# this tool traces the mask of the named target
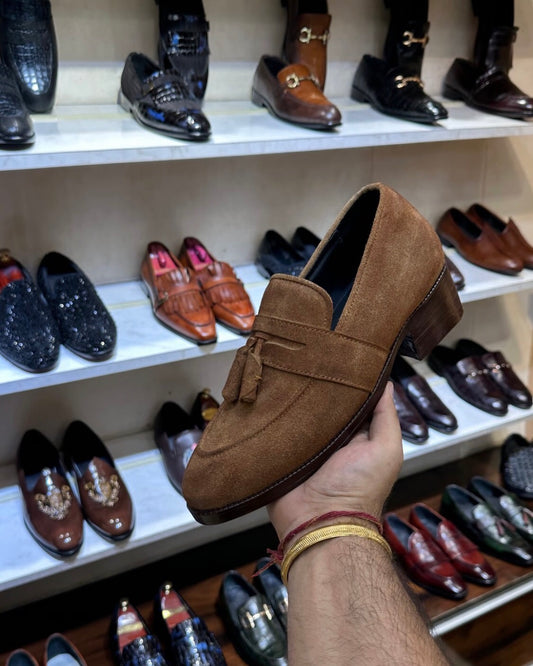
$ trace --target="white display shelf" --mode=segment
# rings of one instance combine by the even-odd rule
[[[118,105],[57,106],[50,115],[34,115],[36,143],[26,150],[0,151],[0,170],[15,170],[90,165],[212,158],[314,151],[417,143],[421,143],[529,135],[533,134],[533,124],[478,112],[459,103],[446,101],[449,118],[434,126],[405,121],[383,115],[362,104],[344,98],[334,100],[343,114],[343,125],[336,130],[323,132],[306,129],[274,118],[266,110],[256,107],[249,101],[207,102],[204,110],[212,125],[212,137],[206,142],[191,142],[169,138],[140,126]]]
[[[99,286],[98,292],[114,318],[118,330],[116,351],[110,360],[102,362],[87,361],[61,347],[59,363],[54,370],[46,373],[32,374],[19,369],[5,359],[0,357],[0,396],[113,374],[235,350],[244,344],[245,338],[236,334],[221,326],[217,326],[218,341],[211,345],[199,346],[174,333],[159,323],[153,314],[149,300],[138,281]],[[470,302],[504,294],[533,289],[533,270],[524,270],[519,276],[510,277],[475,267],[464,260],[452,249],[447,253],[465,275],[466,286],[460,293],[462,302]],[[258,272],[254,264],[236,267],[236,273],[244,283],[256,311],[259,307],[267,282]]]

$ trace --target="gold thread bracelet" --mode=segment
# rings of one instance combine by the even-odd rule
[[[349,536],[354,536],[368,539],[377,542],[387,553],[392,558],[392,552],[390,547],[386,540],[379,534],[373,530],[362,526],[350,524],[337,524],[318,528],[306,534],[293,544],[285,555],[281,564],[281,573],[284,584],[287,585],[288,579],[288,572],[295,559],[303,552],[312,546],[323,541],[338,537]]]

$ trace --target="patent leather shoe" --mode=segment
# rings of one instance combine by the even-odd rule
[[[305,227],[299,225],[296,229],[291,239],[291,246],[303,257],[305,261],[308,261],[316,248],[320,242],[320,238],[311,231]]]
[[[38,268],[37,275],[38,283],[49,305],[60,332],[61,341],[69,350],[87,360],[94,361],[107,360],[113,354],[116,344],[117,334],[115,322],[98,295],[94,286],[86,274],[69,258],[57,252],[50,252],[43,257]]]
[[[393,381],[394,389],[393,398],[401,428],[402,438],[410,442],[417,444],[422,444],[428,439],[429,435],[427,424],[422,416],[418,411],[415,406],[409,399],[400,383]]]
[[[272,563],[269,557],[259,559],[255,565],[253,581],[256,588],[268,601],[275,613],[283,628],[287,631],[288,621],[288,591],[281,577],[281,571],[279,566]]]
[[[28,430],[24,435],[18,448],[17,457],[18,482],[22,493],[24,521],[30,533],[45,550],[56,556],[67,557],[79,552],[83,539],[83,518],[81,509],[77,499],[68,482],[65,470],[60,459],[59,453],[52,443],[37,430]]]
[[[196,395],[190,414],[196,426],[202,430],[206,428],[209,423],[214,417],[220,405],[217,400],[213,397],[209,388],[205,388]]]
[[[397,556],[410,578],[417,584],[435,594],[456,600],[464,598],[467,593],[467,588],[463,580],[449,558],[433,540],[394,513],[384,515],[383,522],[383,534],[393,551]]]
[[[276,231],[271,229],[266,232],[261,242],[257,251],[255,264],[260,274],[268,279],[273,274],[278,273],[297,276],[304,268],[306,261],[302,255]]]
[[[182,597],[174,588],[171,582],[167,582],[160,587],[154,601],[154,620],[167,651],[175,664],[190,666],[227,666],[220,646],[213,633],[209,631],[203,619],[196,614]]]
[[[16,81],[12,72],[5,64],[0,62],[0,146],[8,147],[29,146],[33,144],[35,139],[35,134],[32,120],[22,98]]]
[[[525,499],[533,499],[533,443],[518,433],[513,433],[507,437],[503,444],[501,449],[500,470],[504,486],[519,497]]]
[[[3,64],[13,72],[26,107],[31,113],[50,113],[54,104],[57,80],[58,60],[56,38],[51,9],[50,0],[3,0],[0,4],[0,46]]]
[[[427,536],[435,541],[440,548],[444,551],[463,578],[470,582],[484,586],[492,586],[496,581],[496,575],[493,569],[474,543],[467,538],[454,524],[423,503],[417,503],[411,508],[409,522]]]
[[[43,659],[43,666],[55,666],[55,664],[64,664],[70,666],[87,666],[87,663],[75,645],[65,636],[59,633],[54,633],[47,638],[45,645]]]
[[[58,328],[49,306],[40,290],[34,283],[29,273],[22,264],[12,257],[8,250],[0,250],[0,352],[5,358],[18,367],[29,372],[45,372],[51,370],[58,361],[60,349],[60,337]]]
[[[173,70],[163,71],[145,55],[138,53],[129,53],[122,74],[118,102],[142,126],[174,138],[195,141],[207,140],[211,132],[210,123],[200,109],[200,101],[193,98],[185,82],[179,73]]]
[[[533,566],[533,547],[520,536],[509,523],[493,512],[489,506],[475,494],[455,484],[449,484],[445,489],[442,495],[440,513],[451,521],[483,551],[496,557],[521,566]]]
[[[131,497],[110,453],[98,436],[83,421],[72,421],[63,436],[62,453],[66,468],[76,480],[78,491],[85,518],[98,534],[114,541],[120,541],[130,536],[134,527],[134,512]]]
[[[150,632],[143,618],[135,606],[128,599],[122,598],[114,610],[110,624],[110,638],[113,653],[118,666],[170,666],[163,655],[161,644],[158,638]]]

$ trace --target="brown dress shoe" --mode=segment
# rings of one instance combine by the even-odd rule
[[[350,200],[299,276],[273,275],[266,289],[250,340],[237,353],[222,394],[225,399],[194,452],[184,473],[183,494],[194,517],[202,523],[217,523],[237,517],[277,499],[310,476],[336,450],[347,443],[369,417],[384,389],[397,352],[422,359],[461,318],[462,306],[446,266],[443,249],[433,228],[405,199],[381,183],[366,187]],[[410,260],[415,247],[416,261]]]
[[[116,467],[113,458],[99,437],[82,421],[74,421],[68,427],[63,438],[62,453],[67,469],[76,480],[79,494],[85,517],[89,523],[101,536],[117,541],[127,538],[132,532],[134,525],[134,514],[131,498],[127,488]]]
[[[216,320],[238,334],[249,334],[252,328],[254,319],[254,309],[241,281],[237,278],[232,267],[227,263],[218,261],[207,251],[205,247],[198,239],[191,237],[185,237],[178,257],[182,264],[190,270],[192,275],[196,277],[203,291],[207,301],[211,305]]]
[[[507,254],[500,250],[501,244],[495,232],[487,224],[482,228],[472,219],[456,208],[450,208],[439,221],[437,227],[437,233],[444,245],[455,248],[469,262],[486,269],[510,275],[516,275],[524,268],[521,260]]]
[[[401,384],[393,380],[394,390],[393,398],[401,428],[402,438],[410,442],[417,444],[422,444],[428,439],[429,435],[428,427],[422,416],[418,411],[413,403],[409,399],[404,390]]]
[[[69,484],[57,450],[50,441],[35,429],[26,431],[22,439],[17,452],[17,467],[19,484],[24,502],[24,521],[31,534],[43,548],[54,555],[65,557],[73,555],[80,549],[83,539],[83,518],[80,506]]]
[[[331,129],[341,124],[341,114],[337,107],[330,102],[321,91],[317,81],[306,66],[302,64],[294,64],[288,65],[282,60],[274,56],[262,56],[255,71],[252,89],[252,100],[255,105],[265,107],[275,116],[283,120],[304,126],[313,129]]]
[[[216,341],[216,328],[214,315],[197,280],[161,242],[150,242],[141,266],[141,277],[151,301],[155,317],[170,329],[198,344],[208,344]]]
[[[496,234],[500,241],[500,246],[503,251],[510,256],[517,258],[523,262],[525,268],[533,269],[533,248],[526,240],[512,219],[509,219],[507,223],[485,207],[477,203],[471,205],[466,214],[477,223],[482,228],[489,226]]]

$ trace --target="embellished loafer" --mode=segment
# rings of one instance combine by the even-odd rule
[[[157,636],[151,633],[139,611],[127,598],[123,598],[119,602],[113,613],[110,624],[110,636],[112,649],[117,666],[169,666],[162,652],[162,648]]]
[[[519,497],[525,499],[533,499],[533,443],[518,433],[513,433],[507,437],[502,446],[501,453],[500,470],[504,486]]]
[[[288,592],[286,587],[282,580],[280,567],[276,564],[272,564],[270,558],[266,557],[260,559],[256,564],[254,570],[254,585],[259,592],[268,600],[283,628],[287,631],[288,621]]]
[[[56,364],[59,358],[60,344],[58,328],[49,306],[27,270],[15,259],[10,254],[8,250],[0,250],[0,352],[5,358],[18,367],[29,372],[45,372],[51,370]]]
[[[57,252],[50,252],[41,260],[37,273],[37,281],[48,303],[59,328],[61,341],[69,350],[87,360],[96,361],[107,360],[114,352],[117,337],[116,326],[110,314],[99,297],[93,285],[87,276],[72,260]]]
[[[120,474],[116,468],[113,458],[99,437],[82,421],[73,421],[68,427],[63,438],[62,453],[66,468],[77,483],[78,493],[86,520],[98,534],[114,541],[120,541],[130,536],[134,526],[134,515],[132,501],[128,490]]]
[[[175,71],[163,71],[152,61],[141,53],[129,53],[121,77],[121,86],[118,97],[118,102],[140,125],[174,138],[196,141],[208,140],[211,131],[210,123],[200,109],[200,102],[193,98],[182,76]]]
[[[183,494],[194,517],[201,522],[216,523],[234,518],[272,502],[305,480],[339,448],[346,444],[371,414],[384,389],[397,352],[422,359],[459,320],[463,310],[447,268],[441,244],[432,227],[405,199],[383,184],[373,184],[364,188],[349,201],[299,277],[275,274],[267,285],[249,342],[237,352],[223,391],[224,401],[195,450],[184,475]],[[419,260],[407,263],[404,258],[416,246]]]
[[[35,139],[35,134],[32,120],[24,103],[16,81],[12,72],[5,64],[0,62],[0,146],[8,147],[29,146],[33,144]]]

